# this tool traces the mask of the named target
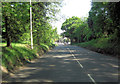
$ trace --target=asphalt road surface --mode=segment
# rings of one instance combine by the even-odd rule
[[[33,61],[32,62],[32,63],[25,66],[18,71],[13,75],[11,77],[9,80],[9,82],[90,82],[95,84],[98,82],[118,82],[118,59],[113,57],[104,55],[99,53],[94,52],[80,47],[68,45],[58,44],[60,45],[56,47],[52,50],[48,52],[48,53]]]

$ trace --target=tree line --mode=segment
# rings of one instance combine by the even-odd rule
[[[29,4],[31,3],[25,2],[2,2],[2,35],[3,41],[7,42],[7,47],[10,47],[12,42],[30,43],[30,7],[32,7],[32,19],[33,31],[32,29],[33,35],[33,43],[39,45],[42,43],[47,44],[45,45],[50,45],[54,42],[57,37],[58,39],[57,28],[53,29],[51,24],[50,21],[52,19],[56,19],[55,17],[55,13],[56,15],[58,11],[59,12],[60,3],[56,2],[52,3],[48,2],[32,2],[32,5]],[[57,8],[59,9],[56,9]]]
[[[92,2],[92,6],[90,12],[89,10],[89,15],[90,16],[81,18],[77,17],[73,16],[73,17],[66,19],[66,20],[62,25],[61,29],[65,31],[65,32],[62,33],[63,37],[65,35],[67,37],[71,39],[71,43],[76,42],[74,43],[78,42],[77,43],[89,41],[93,39],[102,38],[109,38],[109,42],[116,42],[116,43],[120,42],[120,10],[119,12],[120,6],[120,2]]]

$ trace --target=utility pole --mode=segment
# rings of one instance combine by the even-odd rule
[[[31,4],[31,0],[30,1],[30,28],[31,40],[31,49],[33,49],[33,42],[32,29],[32,9]]]

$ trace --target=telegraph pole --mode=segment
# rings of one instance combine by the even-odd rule
[[[31,4],[31,0],[30,1],[30,29],[31,41],[31,49],[33,49],[33,42],[32,29],[32,9]]]

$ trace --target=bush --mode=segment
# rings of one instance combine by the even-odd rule
[[[49,46],[45,44],[41,43],[40,46],[44,51],[45,52],[47,52],[49,50]]]
[[[110,39],[112,38],[99,38],[97,39],[96,39],[86,42],[75,44],[73,45],[75,45],[87,48],[92,50],[95,51],[102,53],[109,54],[118,55],[119,57],[120,53],[119,51],[120,49],[120,44],[116,42],[110,42]]]

